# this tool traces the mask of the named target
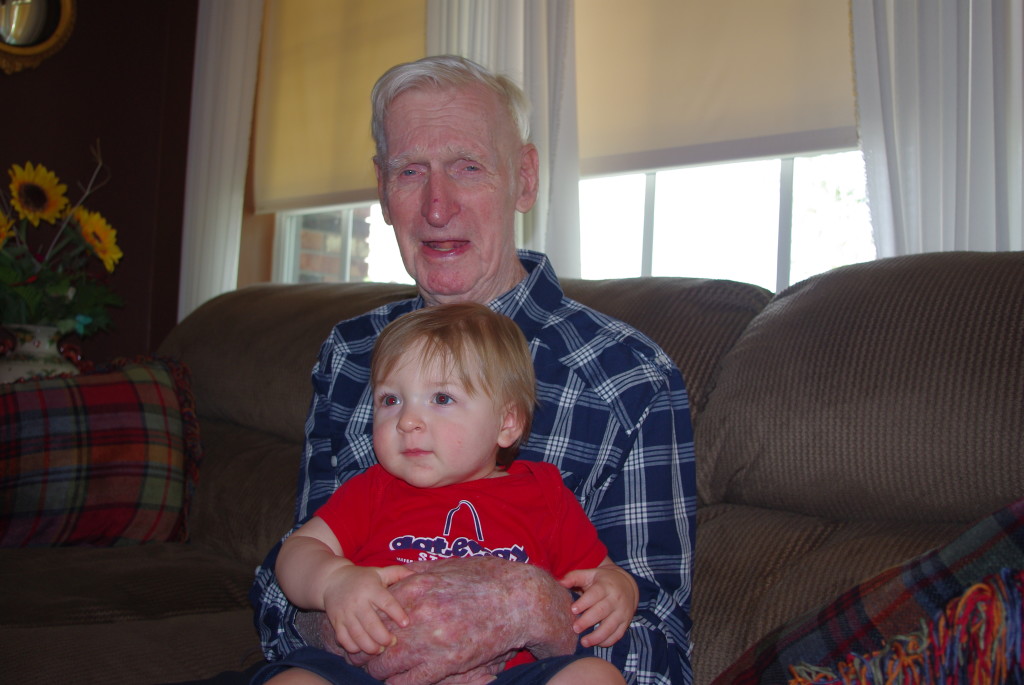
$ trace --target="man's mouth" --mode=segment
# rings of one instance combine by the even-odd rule
[[[460,240],[455,241],[425,241],[423,245],[435,251],[448,253],[454,251],[468,243],[468,241]]]

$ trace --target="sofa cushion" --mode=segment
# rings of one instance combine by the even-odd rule
[[[209,419],[203,421],[203,441],[204,449],[203,474],[190,510],[190,544],[244,562],[250,570],[255,568],[284,533],[290,530],[294,522],[298,468],[303,443],[286,441],[276,435],[228,422]]]
[[[1024,252],[1003,253],[935,253],[888,259],[844,267],[806,280],[777,295],[752,322],[725,359],[701,422],[696,427],[698,489],[703,502],[732,502],[841,520],[859,519],[969,523],[1018,498],[1024,482]]]
[[[16,683],[101,683],[105,685],[140,685],[205,681],[216,674],[226,672],[235,674],[263,661],[250,608],[204,614],[188,614],[124,623],[102,623],[23,628],[0,627],[0,656],[3,660],[4,681]]]
[[[197,478],[200,451],[198,432],[186,368],[175,361],[150,358],[120,361],[96,373],[0,385],[0,546],[119,545],[155,541],[179,541],[187,538],[186,516],[190,496]]]
[[[203,551],[188,543],[164,543],[107,548],[85,547],[0,549],[0,585],[13,591],[0,592],[0,657],[4,682],[75,682],[135,685],[142,683],[164,683],[205,678],[221,671],[239,670],[262,657],[247,594],[253,580],[252,566],[221,554]]]
[[[229,557],[200,550],[187,543],[164,543],[104,548],[81,546],[57,548],[0,549],[0,580],[8,587],[17,587],[19,591],[0,593],[0,627],[23,628],[109,622],[131,622],[187,614],[201,614],[248,608],[247,594],[252,582],[252,567]]]
[[[744,651],[777,626],[826,603],[846,589],[927,550],[947,543],[964,530],[965,524],[858,521],[840,521],[743,505],[717,504],[698,508],[697,518],[696,553],[694,561],[692,603],[695,683],[708,683],[742,655]]]

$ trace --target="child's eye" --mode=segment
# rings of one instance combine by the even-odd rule
[[[454,403],[454,399],[449,395],[445,393],[437,393],[434,397],[434,403],[441,405],[448,405]]]
[[[380,402],[381,406],[388,407],[395,406],[399,404],[399,399],[394,395],[392,394],[382,395]]]

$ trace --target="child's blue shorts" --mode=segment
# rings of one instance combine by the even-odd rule
[[[374,679],[362,669],[351,665],[341,657],[320,649],[305,647],[293,652],[283,659],[266,665],[256,673],[252,681],[252,685],[260,685],[273,676],[290,667],[297,667],[313,672],[334,685],[380,685],[381,681]],[[584,653],[565,656],[548,658],[525,664],[503,671],[492,681],[493,685],[544,685],[560,670],[574,661],[590,656]]]

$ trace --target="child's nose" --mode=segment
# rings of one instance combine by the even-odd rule
[[[423,422],[421,417],[418,412],[410,408],[404,408],[398,422],[399,431],[408,432],[423,428]]]

